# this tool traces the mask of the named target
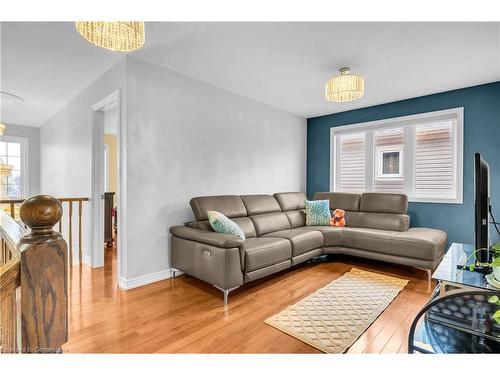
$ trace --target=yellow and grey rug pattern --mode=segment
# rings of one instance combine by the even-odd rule
[[[409,281],[355,268],[352,268],[349,272],[308,296],[275,315],[267,319],[266,323],[322,351],[326,353],[344,353],[389,305]]]

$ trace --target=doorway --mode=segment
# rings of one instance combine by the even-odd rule
[[[121,221],[122,214],[121,209],[123,200],[122,189],[122,173],[120,173],[122,166],[120,159],[121,151],[121,116],[120,91],[117,90],[92,106],[92,117],[93,121],[92,128],[92,188],[91,211],[92,248],[90,260],[90,267],[95,268],[111,265],[106,263],[116,260],[116,280],[120,279],[120,266],[122,250],[123,237]]]

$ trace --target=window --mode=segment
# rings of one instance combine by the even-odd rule
[[[406,193],[411,201],[449,203],[463,203],[463,108],[441,111],[331,128],[332,157],[331,186],[332,191],[349,192],[371,192]]]
[[[341,153],[343,156],[340,162],[340,177],[339,175],[340,184],[339,184],[341,191],[363,191],[365,188],[365,170],[366,158],[365,154],[366,150],[365,143],[365,133],[355,133],[341,136]]]
[[[13,199],[25,198],[28,194],[27,187],[27,168],[26,164],[27,160],[27,139],[19,137],[2,136],[0,139],[0,165],[2,165],[2,172],[0,176],[0,193],[2,197]]]
[[[379,149],[379,155],[378,178],[398,178],[402,177],[402,150],[400,149],[389,150]]]

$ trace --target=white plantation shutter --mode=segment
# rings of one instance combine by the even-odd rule
[[[331,190],[341,192],[365,192],[402,193],[407,194],[410,202],[463,203],[463,107],[437,111],[336,127],[330,129],[332,150],[331,171]]]
[[[374,136],[375,152],[379,152],[378,150],[383,147],[387,147],[402,148],[404,144],[404,128],[400,127],[401,128],[387,129],[374,132]],[[404,181],[403,177],[381,178],[377,178],[376,172],[373,186],[375,192],[396,193],[400,193],[404,192]],[[403,158],[403,155],[399,156]]]
[[[453,127],[453,121],[448,121],[442,123],[416,126],[415,155],[415,192],[416,196],[435,197],[456,197],[456,184],[454,176]]]
[[[359,133],[340,135],[339,153],[338,155],[340,159],[339,165],[338,190],[342,192],[361,192],[365,190],[366,178],[366,141],[365,132]]]

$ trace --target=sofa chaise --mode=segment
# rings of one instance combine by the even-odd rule
[[[244,284],[289,268],[323,254],[344,254],[394,263],[427,270],[429,281],[431,273],[437,266],[443,256],[447,242],[447,234],[440,230],[425,228],[410,228],[407,212],[407,196],[403,194],[369,193],[357,194],[324,192],[315,194],[314,199],[329,199],[331,211],[338,208],[346,211],[346,226],[341,228],[329,226],[306,226],[305,209],[306,194],[298,192],[290,192],[271,195],[230,195],[197,197],[190,200],[195,220],[184,225],[171,227],[171,264],[174,270],[179,270],[211,284],[224,293],[224,305],[228,305],[228,293]],[[213,232],[206,215],[208,210],[219,211],[238,224],[244,232],[246,241],[232,235]]]

